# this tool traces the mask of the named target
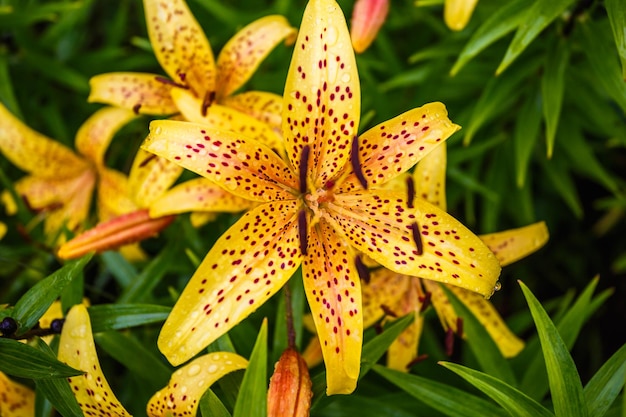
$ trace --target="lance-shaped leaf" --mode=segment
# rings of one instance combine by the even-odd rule
[[[605,0],[605,5],[612,29],[617,49],[620,57],[622,68],[622,76],[625,81],[626,79],[626,34],[623,29],[626,25],[626,9],[620,0]]]
[[[35,393],[29,388],[8,378],[4,373],[0,372],[0,415],[4,417],[27,417],[34,416],[35,408]]]
[[[0,372],[5,372],[10,375],[26,378],[36,379],[66,377],[80,374],[80,371],[71,366],[66,365],[60,362],[53,357],[36,348],[12,339],[4,338],[0,338],[0,354],[2,358],[0,362]]]

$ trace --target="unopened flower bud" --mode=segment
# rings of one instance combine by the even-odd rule
[[[364,52],[374,40],[386,18],[389,8],[389,0],[356,0],[354,7],[351,25],[351,38],[353,47],[356,53],[360,53]]]
[[[312,385],[307,366],[304,360],[294,348],[288,348],[283,353],[275,366],[274,373],[270,380],[268,395],[268,417],[305,417],[309,416],[312,393]]]

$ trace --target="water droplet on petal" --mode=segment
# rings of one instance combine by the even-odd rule
[[[327,44],[330,46],[334,45],[337,42],[338,38],[338,33],[337,29],[333,26],[331,26],[327,28],[325,39]]]
[[[80,325],[76,327],[71,330],[70,334],[73,338],[74,337],[80,338],[85,337],[87,330],[85,325]]]
[[[161,127],[157,127],[155,130],[155,134],[158,135],[161,133],[162,129]]]
[[[500,282],[501,281],[497,281],[495,284],[494,288],[494,292],[498,291],[500,290],[502,286]]]
[[[199,374],[201,369],[199,365],[195,364],[188,369],[188,376],[191,377],[195,376]]]
[[[215,364],[213,364],[209,366],[207,370],[210,373],[214,373],[218,370],[218,366]]]
[[[341,81],[345,83],[346,83],[350,82],[351,78],[350,74],[348,73],[344,73],[341,77]]]

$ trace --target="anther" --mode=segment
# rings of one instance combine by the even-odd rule
[[[425,354],[421,354],[415,358],[406,365],[406,369],[408,370],[418,363],[419,363],[427,359],[429,355]]]
[[[398,316],[391,308],[384,304],[381,304],[380,307],[386,315],[395,318],[399,317]]]
[[[167,78],[159,76],[155,76],[155,80],[164,84],[170,85],[176,87],[184,89],[189,89],[189,87],[185,85],[176,82]]]
[[[207,115],[208,109],[213,103],[215,101],[216,97],[216,92],[214,91],[207,91],[203,99],[201,110],[201,113],[204,118]]]
[[[412,231],[413,238],[415,242],[417,250],[417,255],[422,255],[423,253],[423,243],[421,239],[421,235],[419,226],[417,222],[414,222],[410,227]]]
[[[414,208],[415,187],[414,184],[413,177],[409,176],[406,181],[407,185],[407,204],[408,208]]]
[[[358,154],[359,149],[358,136],[355,135],[352,142],[351,151],[351,163],[355,174],[360,183],[364,189],[367,189],[368,187],[367,181],[362,171],[361,166],[359,159],[359,152]]]
[[[298,225],[299,233],[300,247],[302,255],[307,255],[308,241],[308,229],[307,225],[306,212],[302,209],[298,214]]]
[[[309,145],[305,145],[302,149],[299,167],[299,171],[300,191],[301,193],[305,193],[307,189],[307,180],[306,182],[308,171],[308,163],[309,159],[310,149]]]
[[[157,155],[155,154],[151,154],[139,164],[140,169],[141,168],[145,167],[148,163],[157,157]]]
[[[369,284],[370,282],[370,273],[369,269],[362,261],[360,256],[356,256],[355,259],[355,266],[357,271],[360,278],[364,283]]]
[[[421,304],[420,307],[420,312],[423,312],[430,306],[431,302],[432,293],[430,292],[426,292],[425,291],[424,296],[419,296],[418,299]]]
[[[136,104],[135,104],[132,109],[135,114],[139,114],[142,104],[140,103]]]

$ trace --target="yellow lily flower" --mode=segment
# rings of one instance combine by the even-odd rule
[[[478,1],[479,0],[445,0],[444,5],[444,20],[449,29],[456,31],[459,31],[465,28],[470,19]]]
[[[204,125],[173,121],[152,121],[150,134],[142,146],[146,150],[169,159],[211,180],[236,195],[259,202],[257,207],[249,211],[217,241],[187,285],[163,327],[158,342],[159,348],[173,365],[183,363],[246,317],[279,290],[302,263],[305,289],[321,342],[327,373],[327,394],[348,393],[354,391],[359,372],[362,340],[361,290],[355,252],[363,252],[381,264],[398,272],[456,284],[488,296],[492,294],[500,269],[497,259],[480,240],[450,215],[423,200],[409,205],[405,193],[367,188],[389,180],[403,173],[459,128],[447,118],[445,107],[440,103],[432,103],[405,113],[357,136],[360,108],[360,87],[354,54],[343,13],[334,0],[313,0],[306,7],[285,87],[282,134],[286,141],[288,162],[284,161],[267,146],[232,132],[208,128]],[[425,229],[451,236],[447,239],[419,233]]]
[[[126,177],[119,172],[106,167],[104,163],[104,154],[116,131],[135,117],[131,111],[117,108],[104,108],[95,113],[81,126],[76,135],[75,144],[78,154],[58,142],[32,130],[9,112],[4,106],[0,103],[0,150],[6,158],[29,175],[16,182],[15,186],[17,193],[23,197],[30,208],[36,211],[46,211],[44,230],[47,236],[56,236],[63,225],[72,230],[77,230],[88,216],[92,196],[95,188],[98,193],[97,206],[100,219],[104,219],[135,208],[126,197]],[[17,206],[6,190],[2,195],[8,214],[14,214]]]
[[[156,74],[140,73],[108,73],[95,76],[90,81],[91,87],[90,102],[100,102],[131,109],[139,113],[158,115],[168,115],[181,111],[176,92],[186,91],[198,100],[198,108],[204,116],[215,103],[233,108],[275,126],[280,127],[280,95],[264,92],[249,92],[230,96],[251,77],[262,61],[278,43],[294,37],[295,31],[282,16],[274,15],[259,19],[240,30],[223,48],[216,63],[208,40],[184,0],[163,1],[155,0],[144,0],[144,7],[149,37],[157,59],[170,78],[166,78]]]
[[[353,47],[356,53],[362,53],[369,47],[374,40],[386,18],[389,10],[389,0],[357,0],[354,5],[351,26],[351,39]]]
[[[35,414],[35,394],[33,390],[8,378],[3,372],[0,372],[0,416],[7,417],[33,417]]]

